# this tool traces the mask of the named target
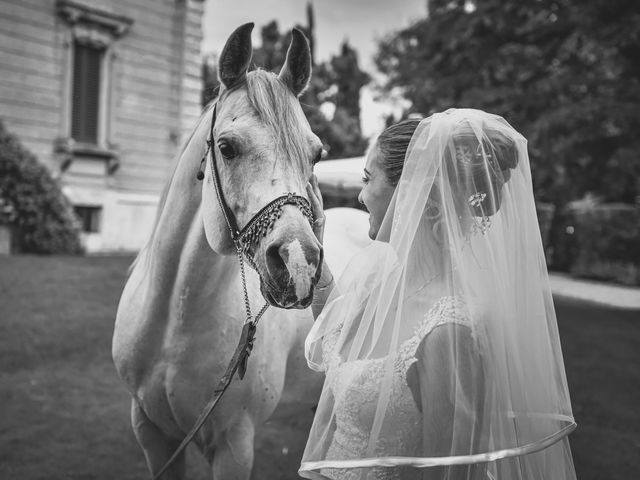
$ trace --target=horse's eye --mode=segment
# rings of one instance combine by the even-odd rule
[[[232,144],[227,141],[222,141],[218,142],[218,147],[222,155],[228,160],[235,158],[237,155],[237,153],[235,149]]]

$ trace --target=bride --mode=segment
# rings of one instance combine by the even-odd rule
[[[336,282],[326,266],[316,289],[313,310],[317,319],[307,338],[305,352],[309,367],[327,374],[299,473],[308,479],[428,479],[563,480],[576,479],[567,436],[575,428],[535,208],[526,140],[499,116],[472,109],[452,109],[423,120],[409,120],[388,128],[369,150],[359,199],[371,214],[369,236],[375,241],[355,258]],[[324,217],[316,178],[307,189],[316,213],[316,234],[322,242]]]

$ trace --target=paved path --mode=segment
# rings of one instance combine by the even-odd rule
[[[628,287],[593,281],[573,278],[567,275],[556,273],[550,273],[549,277],[551,289],[554,295],[588,301],[603,305],[628,309],[640,309],[640,288]]]

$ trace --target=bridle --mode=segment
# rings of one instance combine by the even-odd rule
[[[214,409],[230,384],[236,370],[242,381],[246,372],[248,358],[252,350],[258,322],[270,305],[266,302],[254,317],[251,310],[247,286],[244,262],[245,257],[252,268],[258,271],[249,249],[268,233],[281,215],[283,207],[289,204],[297,207],[313,226],[314,219],[310,203],[307,199],[291,191],[274,199],[262,208],[240,229],[234,214],[226,201],[222,187],[215,154],[214,129],[217,118],[217,107],[222,97],[218,98],[213,108],[211,124],[207,142],[207,147],[200,163],[200,168],[197,175],[198,180],[204,180],[203,166],[209,156],[216,196],[235,248],[236,254],[239,262],[246,317],[238,344],[225,373],[218,383],[210,399],[202,411],[191,429],[169,459],[158,472],[153,475],[154,480],[159,478],[185,449],[203,425]],[[225,92],[227,94],[240,86],[240,84]]]
[[[313,225],[313,215],[310,203],[307,199],[292,192],[286,193],[272,200],[253,216],[242,229],[239,229],[235,216],[226,201],[219,174],[215,153],[213,129],[217,118],[217,102],[213,109],[211,126],[206,150],[201,162],[205,162],[209,155],[216,196],[221,210],[242,265],[242,255],[246,255],[251,267],[257,270],[254,260],[247,254],[251,246],[255,244],[270,231],[281,214],[282,208],[288,204],[297,206],[308,220]]]

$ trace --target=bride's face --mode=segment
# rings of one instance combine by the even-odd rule
[[[369,231],[369,238],[375,239],[378,233],[388,207],[391,201],[395,188],[392,184],[390,184],[382,167],[383,156],[378,147],[374,146],[369,152],[366,162],[363,179],[363,187],[357,199],[366,207],[370,214],[369,221],[370,226]]]

